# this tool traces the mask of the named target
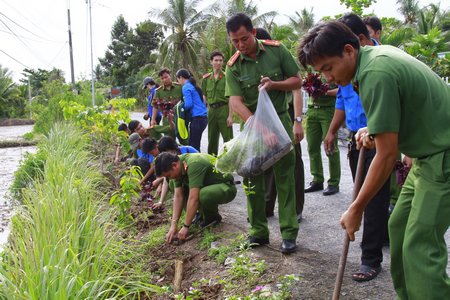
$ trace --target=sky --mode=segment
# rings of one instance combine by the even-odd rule
[[[86,0],[0,0],[0,65],[9,69],[12,73],[13,80],[17,82],[23,77],[21,73],[24,68],[41,69],[51,70],[53,67],[64,70],[66,81],[70,83],[70,66],[68,34],[68,8],[70,8],[73,51],[75,75],[76,80],[85,78],[90,80],[91,72],[91,61],[88,5]],[[130,27],[134,28],[136,24],[148,19],[157,21],[156,14],[151,12],[156,8],[163,9],[167,7],[167,0],[154,1],[148,0],[91,0],[94,67],[98,62],[98,58],[103,57],[110,40],[111,27],[121,13]],[[284,0],[252,0],[257,5],[259,14],[270,11],[276,11],[281,15],[274,20],[279,24],[287,24],[287,16],[292,16],[303,8],[313,8],[316,22],[324,16],[331,16],[349,11],[336,0],[310,0],[306,1]],[[374,13],[380,17],[393,17],[403,19],[397,10],[396,0],[378,0],[369,8],[364,10],[364,13]],[[450,0],[419,0],[420,8],[430,3],[440,3],[441,9],[450,9]],[[203,0],[198,8],[202,9],[212,3],[212,0]]]

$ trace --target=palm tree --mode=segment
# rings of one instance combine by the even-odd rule
[[[157,11],[156,14],[161,21],[163,28],[170,33],[162,43],[159,50],[159,56],[157,61],[157,65],[167,67],[174,71],[182,67],[192,70],[196,68],[200,46],[199,40],[200,34],[204,29],[207,22],[204,14],[196,9],[200,0],[169,0],[169,7],[161,11]]]
[[[300,12],[296,11],[295,12],[295,16],[293,17],[289,16],[290,23],[292,27],[294,27],[297,33],[297,34],[301,35],[308,31],[314,24],[314,17],[313,8],[310,8],[309,12],[306,8],[303,8]]]
[[[3,68],[0,64],[0,118],[10,117],[11,112],[14,111],[14,103],[17,98],[17,90],[16,86],[11,77],[11,73],[8,68]]]
[[[418,5],[418,0],[397,0],[397,4],[401,7],[397,10],[404,16],[405,20],[405,24],[413,24],[416,22],[418,10],[419,10]]]

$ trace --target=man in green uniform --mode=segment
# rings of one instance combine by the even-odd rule
[[[176,235],[179,240],[184,240],[188,234],[190,226],[198,209],[203,220],[200,226],[204,227],[214,222],[219,223],[222,219],[218,211],[218,205],[227,203],[231,201],[235,198],[237,192],[232,175],[222,173],[216,170],[212,162],[214,158],[207,154],[194,153],[177,156],[176,154],[168,152],[163,152],[156,157],[155,164],[155,170],[157,177],[168,177],[174,181],[175,185],[172,222],[167,237],[169,244]],[[178,222],[184,206],[186,206],[186,213],[183,226],[178,232]]]
[[[213,72],[208,73],[203,76],[202,84],[201,87],[203,91],[204,100],[208,105],[208,154],[218,155],[219,138],[221,133],[224,142],[230,141],[233,137],[233,132],[232,128],[233,122],[232,112],[229,108],[229,104],[228,97],[225,97],[225,74],[222,70],[223,62],[224,58],[222,52],[214,51],[210,56],[210,61],[213,68]]]
[[[334,109],[336,100],[335,95],[329,95],[327,94],[317,98],[309,97],[308,103],[306,132],[307,148],[310,159],[310,171],[313,179],[309,187],[305,188],[305,193],[323,190],[324,177],[323,170],[321,150],[321,146],[322,142],[325,138],[331,123],[334,113]],[[339,190],[339,185],[341,172],[340,165],[340,154],[336,138],[334,151],[328,155],[330,176],[327,189],[323,191],[323,195],[326,196],[336,194]]]
[[[172,82],[170,70],[166,68],[162,68],[158,74],[160,79],[161,85],[156,91],[154,98],[152,101],[153,108],[152,115],[152,119],[150,123],[150,127],[154,127],[156,124],[156,120],[157,114],[160,109],[160,103],[166,103],[170,102],[174,104],[182,100],[182,94],[181,87],[177,82]],[[167,110],[163,110],[163,126],[166,126],[173,122],[173,115]],[[175,130],[171,128],[162,133],[171,136],[175,138]]]
[[[252,116],[256,109],[258,96],[258,86],[266,89],[284,127],[292,139],[292,123],[289,116],[286,92],[300,88],[301,82],[298,74],[299,68],[295,61],[287,49],[277,41],[260,41],[255,38],[256,31],[249,17],[244,14],[240,13],[230,18],[226,24],[228,35],[234,46],[238,50],[227,63],[226,74],[227,85],[225,95],[230,97],[232,110],[245,122]],[[298,226],[296,210],[294,182],[295,152],[291,151],[273,166],[279,203],[279,219],[282,238],[281,250],[284,254],[296,251],[296,239],[298,232]],[[243,178],[248,188],[247,197],[249,221],[251,226],[249,240],[250,244],[269,244],[269,233],[265,211],[264,191],[265,187],[263,174],[249,178]]]
[[[366,47],[360,48],[358,39],[346,26],[339,22],[327,22],[311,29],[300,42],[299,51],[299,60],[304,65],[308,64],[324,74],[328,81],[347,86],[353,79],[354,88],[358,91],[368,119],[368,127],[358,132],[355,140],[368,148],[376,147],[376,153],[358,196],[341,218],[341,225],[347,232],[350,239],[354,241],[354,233],[359,229],[364,209],[385,181],[389,178],[399,150],[406,155],[415,159],[389,222],[391,258],[391,273],[395,289],[399,299],[450,299],[450,280],[446,271],[448,256],[447,248],[444,236],[450,225],[450,125],[450,88],[427,66],[397,48],[390,46]]]

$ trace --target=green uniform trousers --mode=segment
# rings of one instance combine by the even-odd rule
[[[321,144],[327,133],[335,110],[334,106],[330,106],[315,108],[311,106],[307,112],[306,139],[308,144],[307,148],[310,159],[310,171],[313,178],[313,182],[318,183],[323,183],[324,180],[321,151]],[[328,181],[328,185],[335,186],[339,185],[341,173],[340,164],[340,157],[339,148],[337,145],[337,140],[336,138],[335,150],[332,154],[328,156],[329,162],[330,179]]]
[[[206,186],[200,189],[199,203],[199,207],[198,209],[204,220],[208,223],[216,218],[218,211],[218,205],[228,203],[232,201],[236,197],[237,190],[234,184],[230,183],[222,183]]]
[[[295,172],[295,151],[291,151],[273,166],[276,188],[278,195],[279,221],[281,234],[283,239],[288,239],[295,240],[297,236],[299,227],[297,219],[296,208],[294,170]],[[264,174],[254,177],[244,178],[246,189],[248,214],[251,227],[250,230],[250,235],[257,238],[269,238],[269,233],[266,215],[265,190],[266,184],[264,178]],[[292,123],[287,112],[279,116],[284,127],[292,139]]]
[[[439,299],[450,299],[450,280],[446,271],[448,253],[444,236],[450,225],[450,149],[421,159],[414,160],[412,168],[401,191],[400,196],[389,221],[390,248],[391,254],[391,274],[398,299],[406,300]]]
[[[216,108],[209,108],[208,111],[208,154],[218,155],[219,138],[221,134],[224,143],[232,139],[233,137],[233,131],[232,127],[227,127],[227,120],[229,112],[228,104],[224,104],[223,106]]]
[[[301,145],[299,143],[294,146],[296,159],[295,166],[295,184],[296,206],[296,211],[297,215],[302,214],[304,206],[304,202],[305,198],[304,189],[305,182],[304,181],[304,166],[302,158]],[[266,214],[272,214],[274,210],[277,194],[277,192],[275,184],[275,180],[273,172],[273,168],[269,168],[264,174],[265,178],[266,188],[265,198],[266,204]]]

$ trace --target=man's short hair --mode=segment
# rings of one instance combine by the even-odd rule
[[[165,136],[161,138],[158,144],[158,150],[161,152],[173,151],[177,151],[179,150],[178,145],[175,140],[175,139],[169,136]]]
[[[302,38],[299,43],[298,52],[298,58],[300,63],[306,68],[307,65],[314,65],[317,60],[321,58],[338,56],[342,57],[345,44],[350,44],[354,49],[359,50],[360,44],[358,37],[344,24],[338,21],[329,21],[317,25],[310,29]]]
[[[338,19],[339,22],[341,22],[349,27],[352,31],[352,32],[358,36],[362,33],[366,38],[370,40],[370,35],[366,25],[365,24],[359,16],[353,13],[347,13]]]
[[[237,13],[231,17],[227,20],[226,25],[227,33],[233,32],[237,32],[243,25],[248,31],[253,31],[253,25],[251,20],[246,14],[242,13]]]
[[[142,143],[141,147],[143,152],[146,153],[148,153],[155,149],[157,146],[157,141],[155,139],[151,138],[145,138]]]
[[[368,16],[363,19],[363,21],[365,24],[370,26],[374,31],[378,31],[378,30],[382,31],[382,24],[379,18],[375,16]]]
[[[219,51],[213,51],[210,56],[210,60],[212,61],[214,57],[218,56],[222,56],[220,57],[224,58],[224,55]]]
[[[272,39],[269,33],[266,29],[259,27],[257,27],[255,36],[257,39],[264,40],[270,40]]]
[[[170,171],[172,167],[172,164],[179,161],[179,157],[177,155],[170,152],[163,152],[158,155],[155,160],[155,173],[156,177],[160,177],[163,173]]]
[[[121,123],[118,127],[118,131],[127,131],[128,127],[127,124],[123,123]]]
[[[171,73],[171,71],[167,68],[163,67],[165,68],[160,69],[159,73],[158,74],[159,77],[163,76],[162,75],[166,73],[170,75]]]
[[[135,131],[139,125],[140,123],[141,122],[137,120],[134,120],[130,121],[128,125],[128,129],[129,129],[131,133],[135,132]]]

